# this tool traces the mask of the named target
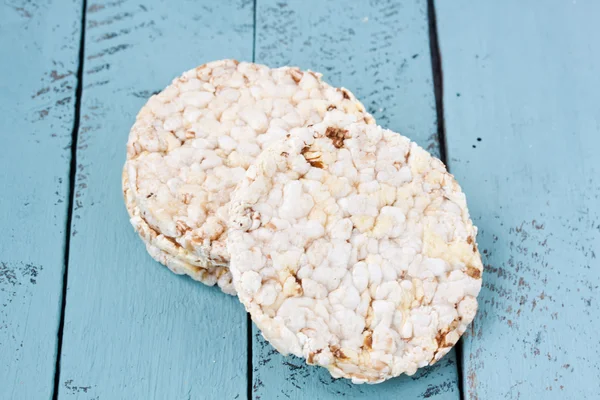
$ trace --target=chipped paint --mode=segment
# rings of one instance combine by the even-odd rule
[[[93,387],[91,386],[77,386],[73,384],[73,380],[69,379],[64,382],[64,387],[72,393],[70,394],[83,393],[88,393],[88,391]]]

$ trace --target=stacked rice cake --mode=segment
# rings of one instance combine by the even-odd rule
[[[372,117],[348,90],[327,85],[317,73],[287,67],[272,69],[262,65],[226,60],[209,63],[185,73],[143,107],[131,131],[123,177],[125,201],[133,224],[152,256],[178,274],[186,274],[208,285],[218,284],[225,293],[236,293],[265,337],[280,352],[305,358],[307,363],[323,366],[335,377],[349,378],[355,383],[377,383],[404,373],[413,375],[417,369],[435,363],[453,347],[475,316],[483,268],[476,244],[476,230],[469,217],[464,193],[442,163],[405,137],[375,125]]]

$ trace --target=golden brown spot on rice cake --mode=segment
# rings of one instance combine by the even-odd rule
[[[363,345],[362,347],[367,350],[371,350],[372,348],[372,341],[373,343],[372,335],[372,331],[368,329],[367,333],[364,338]]]
[[[467,265],[466,273],[467,275],[474,279],[481,279],[481,271],[475,267],[469,265],[468,267]]]
[[[301,151],[301,153],[309,164],[314,167],[317,168],[321,169],[325,168],[323,163],[320,159],[320,154],[315,154],[315,152],[311,152],[309,146],[305,146]]]
[[[319,349],[314,352],[310,352],[308,357],[307,360],[308,364],[314,364],[314,356],[320,354],[322,351],[322,349]]]
[[[298,84],[302,78],[303,77],[303,73],[297,69],[291,69],[290,72],[290,74],[293,80]]]
[[[339,346],[334,345],[330,345],[329,347],[331,351],[335,358],[342,359],[346,359],[347,357],[342,351]]]
[[[325,132],[325,136],[331,139],[333,143],[334,146],[339,149],[343,147],[344,139],[346,138],[348,131],[346,130],[335,127],[328,127]]]

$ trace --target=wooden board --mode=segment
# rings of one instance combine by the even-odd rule
[[[183,71],[210,60],[228,57],[250,60],[252,56],[253,24],[253,2],[244,0],[210,1],[172,1],[141,2],[125,1],[91,1],[87,9],[82,105],[77,154],[77,174],[60,381],[60,398],[107,399],[179,399],[188,398],[229,399],[244,398],[247,390],[246,371],[246,314],[237,299],[184,277],[178,277],[151,259],[130,225],[123,203],[120,180],[128,132],[139,109],[153,92],[161,90]]]
[[[2,113],[0,120],[0,254],[0,399],[30,399],[51,398],[53,389],[56,347],[61,305],[69,181],[70,147],[73,123],[81,6],[78,1],[55,1],[42,2],[0,1],[0,109]]]
[[[257,0],[257,8],[255,56],[257,62],[273,66],[294,65],[324,73],[324,79],[334,85],[342,85],[353,91],[377,119],[379,124],[403,133],[436,154],[438,150],[436,115],[429,44],[426,1],[411,2],[381,1],[364,2],[322,1],[283,2],[274,0]],[[282,357],[265,341],[254,326],[252,354],[252,399],[290,398],[295,399],[363,398],[367,396],[374,399],[408,398],[459,399],[458,382],[454,351],[437,365],[412,377],[401,377],[379,385],[353,385],[345,380],[333,380],[325,369],[306,366],[303,360],[292,357]]]
[[[58,398],[246,398],[262,398],[459,398],[457,364],[453,352],[435,367],[376,386],[354,386],[343,380],[333,381],[326,371],[277,354],[255,329],[248,344],[246,315],[236,299],[173,274],[150,259],[128,222],[119,183],[127,132],[144,100],[184,70],[211,59],[230,57],[276,65],[293,64],[323,72],[330,83],[351,88],[382,125],[406,134],[437,155],[439,151],[425,1],[295,2],[268,0],[252,0],[152,2],[88,0],[75,193]],[[600,4],[591,1],[505,2],[455,0],[436,3],[444,78],[444,108],[448,162],[468,196],[486,266],[479,315],[464,345],[464,389],[468,399],[597,398],[600,350],[596,337],[600,319],[596,310],[600,297],[600,182],[597,149],[600,144],[600,64],[596,41]],[[9,0],[0,4],[0,77],[0,105],[2,109],[0,159],[0,357],[0,398],[51,398],[53,391],[64,263],[72,131],[74,123],[82,2],[71,0],[26,1]],[[253,22],[256,10],[256,44]]]
[[[467,193],[472,214],[481,231],[478,240],[486,264],[480,311],[464,349],[465,385],[468,399],[598,399],[600,369],[600,348],[598,339],[600,290],[600,166],[598,159],[600,140],[600,65],[597,18],[600,13],[600,3],[595,1],[508,1],[436,1],[444,81],[445,119],[450,167]]]

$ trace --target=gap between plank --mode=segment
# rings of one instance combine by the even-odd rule
[[[445,132],[443,97],[443,77],[440,52],[438,39],[437,22],[435,10],[434,0],[427,0],[428,26],[431,59],[434,87],[434,92],[436,107],[437,133],[439,144],[440,158],[449,170],[447,156],[447,152]]]
[[[83,0],[81,18],[81,31],[78,61],[77,80],[74,119],[72,133],[70,169],[69,170],[69,194],[68,209],[66,225],[66,236],[64,258],[63,285],[62,290],[60,320],[59,325],[57,343],[57,348],[52,399],[57,400],[58,398],[60,382],[60,373],[63,337],[65,318],[65,313],[67,293],[69,262],[72,220],[74,201],[75,186],[77,166],[77,160],[76,156],[77,152],[78,134],[80,122],[80,115],[83,81],[84,48],[85,44],[85,31],[87,4],[87,0]]]
[[[251,400],[253,397],[253,341],[252,322],[251,317],[249,313],[247,313],[247,384],[247,400]],[[256,21],[257,11],[257,0],[253,0],[253,32],[252,55],[252,63],[256,62],[256,41],[257,25]]]
[[[443,95],[443,75],[438,37],[437,23],[434,0],[427,0],[428,28],[434,88],[434,93],[436,106],[437,134],[439,145],[440,159],[446,166],[448,170],[450,170],[447,157],[447,148],[445,130]],[[461,338],[455,346],[457,369],[458,386],[460,399],[465,399],[465,394],[463,384],[463,341]]]
[[[247,340],[248,344],[247,349],[247,399],[250,400],[252,399],[253,379],[253,358],[252,351],[253,343],[252,326],[252,322],[249,312],[247,315]]]
[[[257,28],[256,24],[257,10],[257,0],[253,0],[253,35],[252,56],[252,62],[256,62],[256,38]]]

